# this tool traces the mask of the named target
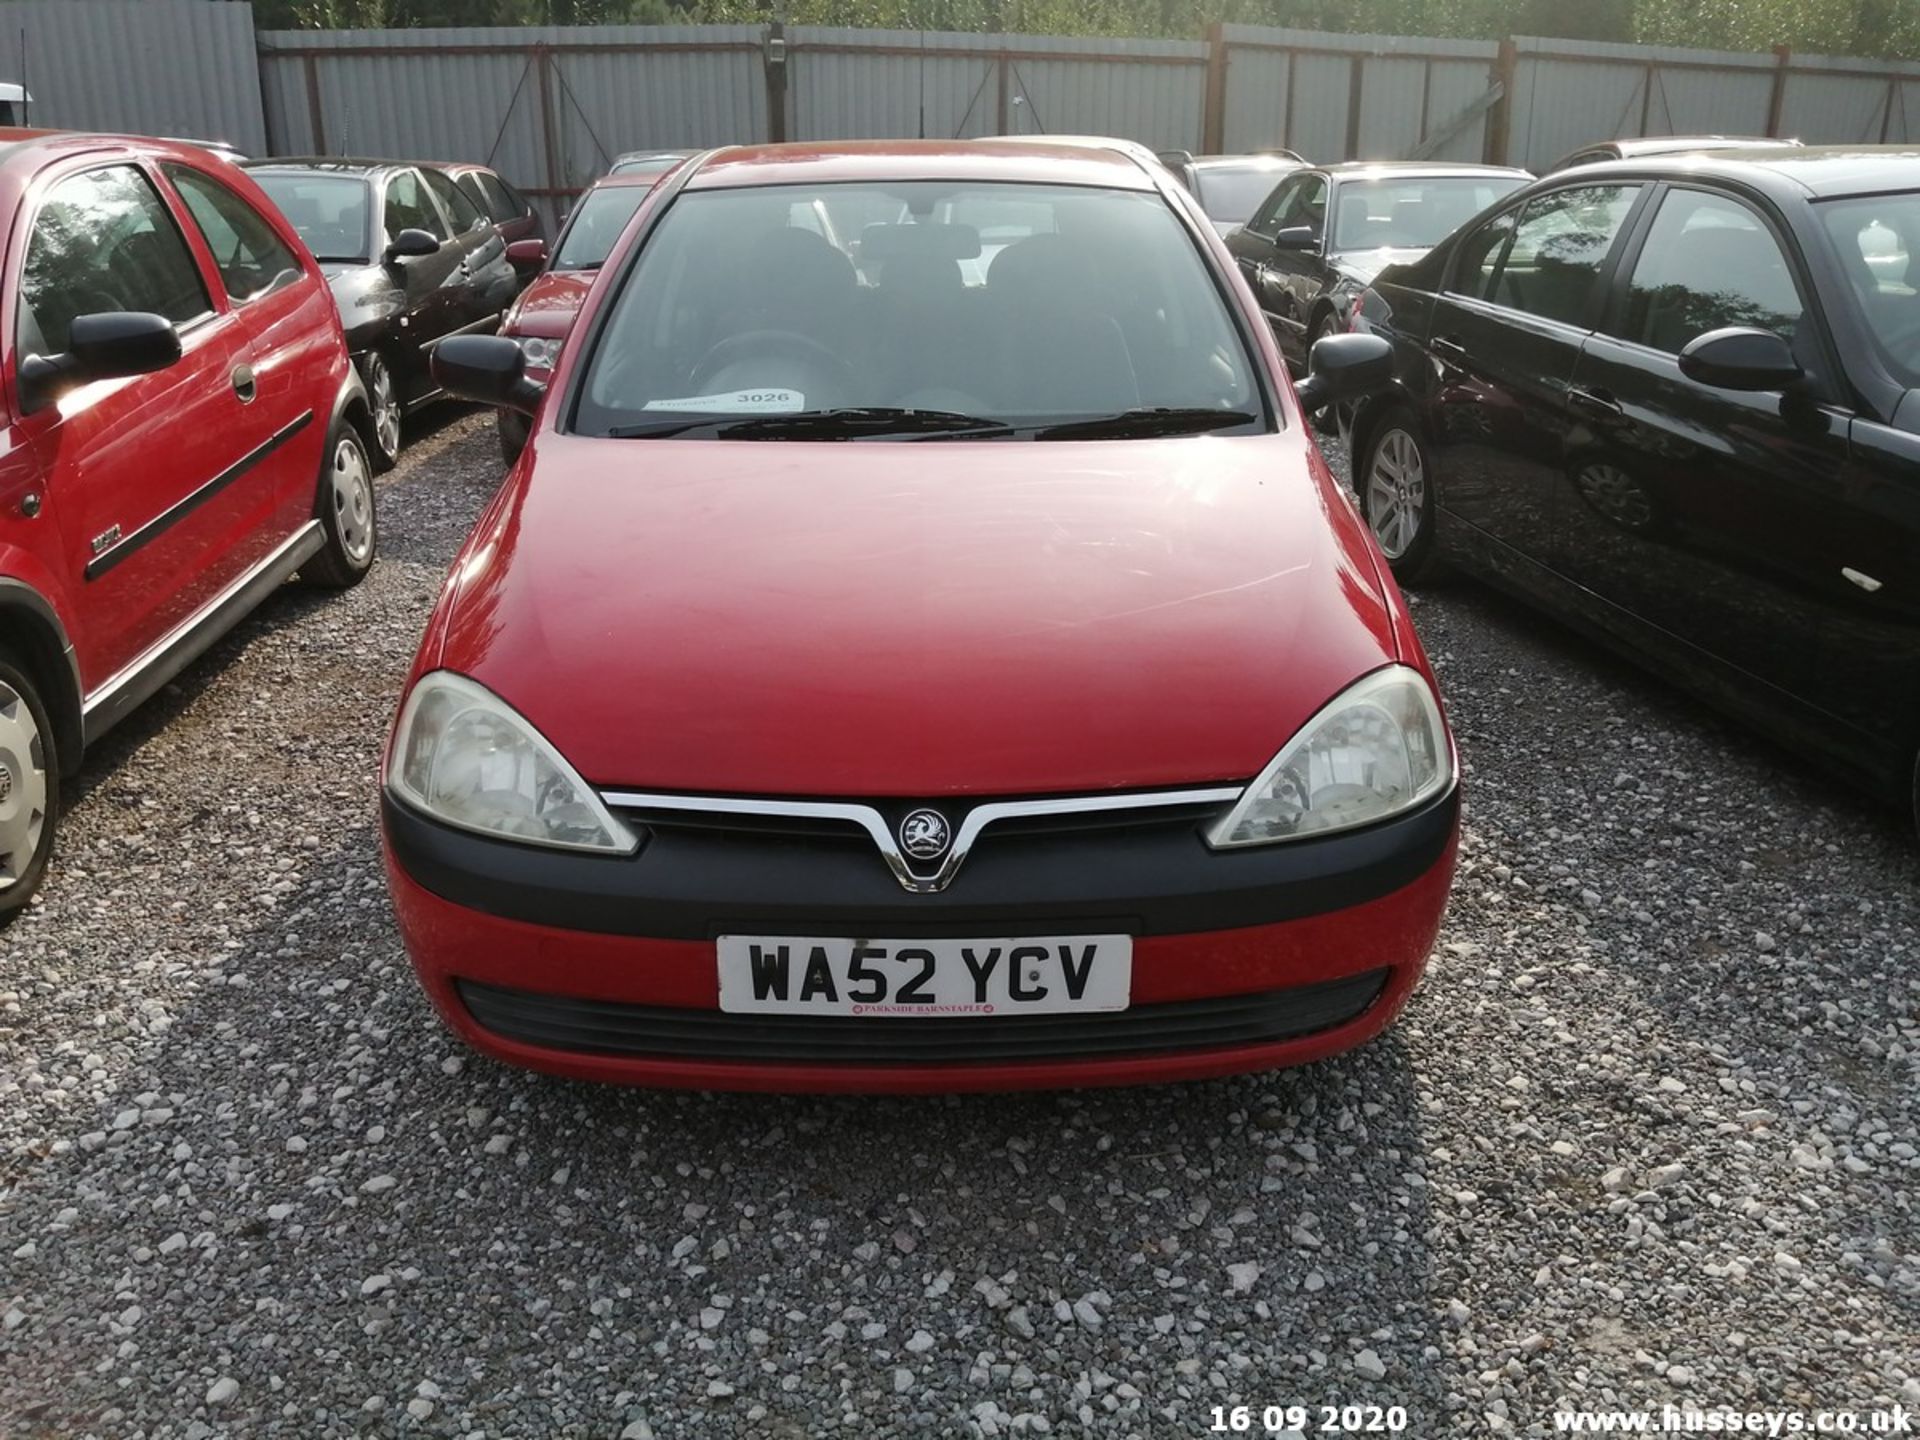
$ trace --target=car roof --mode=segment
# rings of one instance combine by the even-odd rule
[[[1310,167],[1324,172],[1335,178],[1374,178],[1417,177],[1440,178],[1512,177],[1533,178],[1530,172],[1514,167],[1458,162],[1432,161],[1361,161],[1355,160]]]
[[[1242,154],[1219,154],[1192,156],[1189,162],[1196,168],[1238,168],[1280,170],[1295,170],[1307,167],[1303,160],[1267,153],[1246,153]]]
[[[686,188],[701,189],[800,183],[951,181],[1042,183],[1150,190],[1156,183],[1147,166],[1161,167],[1105,144],[1036,139],[1032,140],[931,140],[855,141],[731,147],[711,152],[695,161]]]
[[[1799,146],[1798,140],[1713,134],[1715,135],[1630,137],[1597,143],[1571,153],[1578,154],[1590,149],[1614,148],[1623,159],[1700,149],[1769,148],[1776,146]]]
[[[611,164],[617,165],[650,160],[675,160],[688,158],[701,152],[691,149],[642,149],[620,153],[615,156]]]
[[[15,192],[31,175],[53,161],[90,152],[122,153],[135,152],[168,156],[177,159],[218,159],[201,142],[165,139],[157,137],[99,132],[0,126],[0,175],[8,176]]]
[[[1604,161],[1577,168],[1581,178],[1597,178],[1609,175],[1655,177],[1695,175],[1743,182],[1754,188],[1782,195],[1819,198],[1893,191],[1920,190],[1920,145],[1793,146],[1765,145]],[[1563,178],[1570,172],[1561,172],[1553,178]]]
[[[247,163],[245,168],[256,171],[267,170],[313,170],[348,175],[367,176],[392,169],[411,168],[426,162],[342,157],[312,156],[259,158]]]

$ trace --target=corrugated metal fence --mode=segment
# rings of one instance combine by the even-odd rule
[[[490,161],[524,189],[559,202],[627,149],[782,139],[1102,132],[1192,151],[1288,146],[1314,159],[1381,158],[1487,159],[1539,168],[1587,141],[1626,135],[1711,132],[1796,135],[1810,142],[1920,141],[1920,64],[1626,46],[1521,37],[1497,43],[1222,26],[1191,42],[763,26],[573,27],[253,32],[250,5],[226,0],[42,0],[0,5],[0,79],[24,79],[34,94],[36,123],[218,137],[257,153],[366,153]]]
[[[35,125],[56,128],[87,128],[223,140],[253,151],[267,144],[255,58],[255,36],[251,4],[217,0],[30,0],[0,5],[0,80],[23,83],[33,98],[27,118]]]

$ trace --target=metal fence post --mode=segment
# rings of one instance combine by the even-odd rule
[[[1206,40],[1209,48],[1208,53],[1203,111],[1203,152],[1216,154],[1225,152],[1224,138],[1229,59],[1222,22],[1213,22],[1207,27]]]
[[[788,139],[788,51],[783,22],[776,20],[767,25],[762,52],[765,79],[769,142],[782,143]]]
[[[533,57],[537,72],[540,123],[547,176],[546,183],[551,193],[559,195],[566,184],[561,173],[560,154],[554,116],[551,76],[551,56],[549,47],[542,43],[535,45]]]
[[[1509,165],[1511,119],[1514,105],[1514,84],[1517,71],[1517,51],[1514,41],[1510,38],[1501,39],[1490,82],[1500,88],[1500,94],[1491,111],[1486,130],[1484,156],[1486,163],[1497,165]]]
[[[1779,138],[1782,127],[1787,84],[1792,55],[1791,46],[1780,44],[1774,47],[1776,62],[1772,82],[1765,135],[1770,138]]]

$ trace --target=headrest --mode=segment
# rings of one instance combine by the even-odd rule
[[[954,261],[977,258],[982,251],[978,228],[962,224],[909,224],[869,224],[862,230],[859,255],[863,261],[882,261],[909,254],[927,256]]]

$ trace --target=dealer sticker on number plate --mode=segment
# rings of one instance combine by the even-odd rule
[[[991,1016],[1125,1010],[1129,1004],[1133,939],[1123,934],[956,940],[909,940],[723,935],[717,941],[720,1006],[726,1012],[895,1017]]]

